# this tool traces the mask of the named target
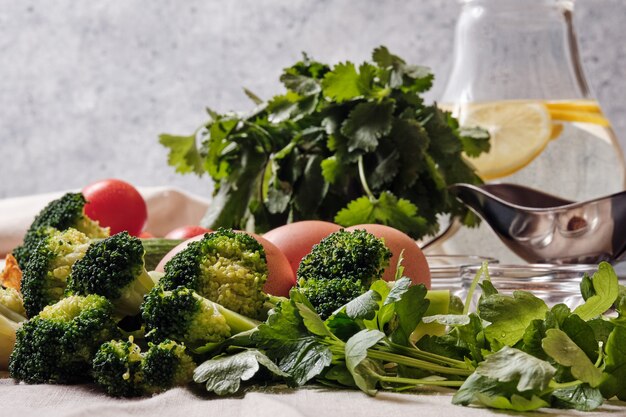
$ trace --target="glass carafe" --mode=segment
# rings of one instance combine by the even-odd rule
[[[591,93],[580,60],[573,22],[573,0],[464,0],[456,29],[454,61],[452,71],[440,103],[457,117],[462,127],[480,126],[488,130],[493,138],[490,152],[470,160],[483,180],[490,182],[507,182],[529,186],[574,201],[581,201],[624,190],[625,172],[623,155],[610,124]],[[507,261],[519,261],[484,223],[479,229],[462,229],[442,245],[444,252],[491,256]]]

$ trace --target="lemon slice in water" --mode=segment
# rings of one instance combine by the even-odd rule
[[[476,158],[468,158],[470,163],[476,168],[478,174],[485,180],[491,180],[509,175],[521,169],[527,165],[542,152],[553,136],[553,128],[552,119],[547,107],[542,102],[510,101],[479,104],[472,104],[465,107],[461,125],[469,127],[478,126],[489,131],[491,138],[491,149],[487,154],[483,154]]]

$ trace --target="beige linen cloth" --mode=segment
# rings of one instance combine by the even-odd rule
[[[253,389],[233,397],[218,397],[205,392],[202,385],[174,389],[151,397],[135,399],[120,399],[108,397],[93,385],[29,385],[15,382],[5,373],[0,372],[0,417],[70,417],[139,416],[154,417],[165,416],[206,417],[210,416],[275,417],[321,417],[325,416],[350,417],[399,417],[403,416],[422,417],[500,416],[504,414],[489,410],[455,406],[451,404],[451,391],[431,392],[427,394],[408,393],[402,394],[381,392],[375,397],[370,397],[358,391],[328,389],[316,386],[309,386],[295,390],[282,386]],[[178,226],[198,223],[210,202],[172,187],[140,188],[148,206],[149,220],[146,229],[159,236]],[[51,200],[61,196],[63,192],[0,200],[0,258],[21,242],[24,233],[37,213]],[[538,413],[523,413],[524,416],[564,415],[573,416],[626,416],[626,403],[609,402],[598,411],[591,413],[557,410],[549,410]]]
[[[146,187],[139,189],[147,203],[148,211],[148,222],[145,229],[158,236],[162,236],[176,227],[191,224],[198,224],[209,204],[209,200],[190,194],[178,189],[169,187]],[[0,200],[0,259],[22,242],[24,233],[32,222],[34,217],[46,204],[62,195],[67,191]]]
[[[202,385],[191,388],[177,388],[152,397],[136,399],[120,399],[108,397],[92,386],[17,385],[11,379],[0,379],[0,415],[4,417],[28,417],[32,416],[63,417],[147,416],[154,417],[164,416],[205,417],[213,416],[226,417],[230,416],[253,417],[386,417],[452,417],[501,416],[509,414],[479,408],[455,406],[451,404],[451,393],[416,394],[410,393],[401,394],[381,392],[375,397],[370,397],[358,391],[328,389],[315,386],[309,386],[294,390],[284,387],[251,390],[233,397],[218,397],[202,392]],[[595,412],[585,413],[567,410],[543,410],[539,412],[510,414],[529,417],[552,416],[586,416],[591,417],[626,416],[626,403],[610,402]]]

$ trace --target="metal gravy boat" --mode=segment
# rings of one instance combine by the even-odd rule
[[[626,252],[626,191],[611,195],[583,202],[574,202],[526,187],[512,184],[488,184],[480,186],[465,184],[454,184],[450,188],[458,198],[487,222],[499,237],[512,251],[525,260],[532,263],[554,263],[558,264],[579,263],[596,263],[603,260],[616,263]]]

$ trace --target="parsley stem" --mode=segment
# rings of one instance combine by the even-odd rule
[[[470,286],[466,297],[465,304],[463,312],[463,315],[468,315],[470,307],[471,302],[473,298],[473,295],[475,291],[479,281],[484,276],[486,280],[490,280],[488,269],[488,262],[484,261],[474,277]]]
[[[413,358],[389,352],[384,352],[368,349],[367,354],[369,358],[374,359],[397,363],[397,364],[404,365],[442,374],[447,374],[465,376],[472,374],[472,371],[465,369],[452,368],[431,363],[427,361]]]
[[[363,188],[365,192],[370,199],[370,200],[374,201],[378,200],[376,198],[370,189],[367,182],[364,170],[364,167],[363,158],[361,154],[358,158],[358,169],[360,181]]]
[[[389,352],[393,352],[392,349],[401,353],[408,356],[418,359],[427,360],[438,363],[444,365],[448,365],[456,368],[467,369],[467,363],[463,361],[458,360],[445,357],[434,353],[423,351],[417,348],[411,348],[389,342],[391,347],[387,348],[384,347],[380,349]]]
[[[547,391],[549,392],[553,390],[574,387],[583,384],[583,382],[579,380],[575,380],[573,381],[562,383],[552,382],[550,385],[550,389]]]
[[[379,376],[379,380],[382,382],[394,383],[412,385],[426,385],[448,387],[460,387],[464,381],[437,380],[407,378],[387,376]]]

